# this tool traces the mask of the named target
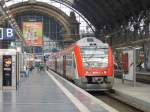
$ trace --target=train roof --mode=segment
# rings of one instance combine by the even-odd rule
[[[77,41],[76,44],[82,46],[95,46],[108,47],[108,44],[107,43],[103,43],[100,39],[99,41],[96,37],[86,37],[84,38],[83,38]]]
[[[83,38],[79,40],[70,46],[65,48],[60,51],[53,53],[48,54],[53,57],[54,55],[54,57],[57,56],[62,55],[66,52],[70,51],[70,50],[74,49],[75,45],[78,45],[84,47],[84,46],[87,47],[91,46],[94,47],[96,46],[97,48],[97,46],[103,48],[107,48],[110,46],[106,43],[101,42],[103,41],[96,39],[98,38],[92,37],[87,37]]]

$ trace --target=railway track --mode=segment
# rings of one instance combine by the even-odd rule
[[[136,76],[137,81],[150,84],[150,74],[145,74],[147,73],[143,74],[145,73],[137,73]]]
[[[142,82],[145,83],[150,84],[150,73],[146,73],[138,72],[136,74],[136,79],[138,82]],[[117,72],[119,73],[115,73],[115,77],[119,78],[123,77],[122,76],[121,72]]]
[[[91,94],[104,102],[114,108],[120,112],[144,112],[142,111],[137,109],[131,106],[116,99],[112,97],[106,92],[90,92],[90,94]]]

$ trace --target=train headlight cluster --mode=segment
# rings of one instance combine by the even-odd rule
[[[90,72],[86,71],[86,75],[87,74]]]
[[[107,75],[108,72],[106,71],[86,71],[85,74],[88,75]]]
[[[96,75],[100,74],[100,72],[93,72],[93,74],[97,74]]]
[[[93,74],[98,75],[106,75],[107,73],[107,71],[103,71],[101,72],[93,72]]]
[[[104,71],[104,74],[107,74],[107,71]]]

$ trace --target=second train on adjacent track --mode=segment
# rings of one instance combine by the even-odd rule
[[[111,89],[113,85],[114,76],[113,71],[113,56],[111,47],[107,44],[99,40],[94,37],[87,37],[82,39],[81,39],[75,43],[68,47],[58,52],[50,54],[49,59],[47,63],[47,67],[52,70],[58,73],[63,77],[68,79],[69,80],[73,81],[76,85],[84,89],[90,91],[88,90],[96,91],[94,90],[102,91]]]

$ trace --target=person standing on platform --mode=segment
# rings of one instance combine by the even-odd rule
[[[29,65],[26,66],[26,72],[28,78],[29,76]]]

